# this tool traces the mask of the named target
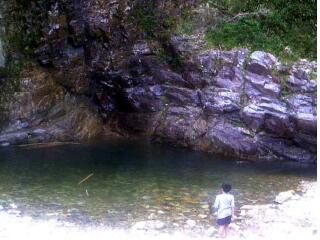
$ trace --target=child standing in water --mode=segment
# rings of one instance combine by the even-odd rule
[[[217,223],[219,226],[219,236],[223,238],[227,236],[228,228],[228,227],[231,222],[232,217],[234,217],[234,196],[229,193],[231,189],[232,188],[230,184],[222,184],[221,188],[222,192],[222,194],[217,195],[214,204],[214,208],[217,209]]]

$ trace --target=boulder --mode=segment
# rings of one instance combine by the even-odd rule
[[[298,198],[295,193],[294,190],[290,190],[285,192],[280,192],[276,197],[274,201],[275,201],[275,203],[281,204],[289,200],[293,200]]]
[[[250,159],[250,157],[255,156],[258,152],[258,146],[256,141],[253,137],[249,131],[244,128],[230,122],[222,120],[211,121],[208,127],[208,131],[206,135],[205,134],[205,138],[210,144],[210,150],[224,154],[243,156]]]
[[[164,101],[166,101],[169,105],[174,106],[185,106],[200,107],[201,105],[201,101],[199,97],[198,92],[190,89],[172,86],[166,85],[163,86],[163,91]]]
[[[231,90],[227,89],[206,88],[202,93],[202,103],[204,108],[204,112],[209,115],[212,114],[223,113],[227,113],[237,111],[241,110],[240,109],[240,94]]]
[[[278,61],[276,57],[269,53],[268,53],[261,51],[254,51],[250,56],[246,65],[246,70],[247,70],[252,73],[259,75],[267,76],[272,74],[272,70],[274,66]]]
[[[212,226],[210,227],[209,228],[205,230],[205,236],[209,237],[213,237],[215,233],[216,234],[218,232],[216,228]]]
[[[161,98],[163,95],[163,90],[161,86],[157,85],[153,86],[147,87],[139,87],[129,88],[125,89],[125,99],[121,100],[127,105],[131,111],[138,112],[154,112],[159,111],[163,108],[163,104],[164,104]]]
[[[304,148],[297,146],[294,141],[260,134],[256,138],[260,148],[264,150],[271,159],[276,159],[290,161],[300,164],[314,164],[316,161],[316,155],[309,151]]]
[[[289,113],[285,104],[277,100],[268,99],[264,98],[258,103],[253,103],[243,108],[241,112],[241,116],[243,120],[252,130],[256,131],[265,130],[278,136],[285,137],[291,137],[294,131],[294,127],[289,117]]]
[[[192,220],[190,220],[190,219],[186,221],[186,225],[191,228],[195,227],[196,225],[196,221]]]
[[[223,66],[223,67],[219,72],[216,78],[215,85],[221,88],[226,88],[231,89],[236,91],[240,91],[242,87],[244,81],[243,74],[240,69],[241,68],[235,67],[229,67]]]
[[[287,82],[288,89],[292,92],[297,93],[311,93],[316,91],[317,86],[316,81],[312,80],[300,79],[296,77],[291,75],[288,79]]]
[[[276,81],[272,76],[268,75],[267,76],[259,75],[255,73],[248,72],[245,76],[245,92],[247,96],[249,99],[262,97],[275,98],[279,98],[281,92],[281,88],[279,83],[276,82]]]
[[[176,86],[181,87],[185,87],[189,88],[194,86],[184,79],[182,77],[180,74],[173,72],[169,70],[163,69],[159,69],[155,71],[153,71],[153,76],[156,82],[162,83],[163,84]]]
[[[317,121],[316,104],[316,100],[314,96],[311,96],[299,94],[293,94],[285,99],[289,107],[290,111],[290,115],[295,124],[296,128],[297,131],[300,132],[307,133],[311,135],[315,136],[317,131]]]
[[[193,107],[180,107],[168,106],[161,114],[161,116],[156,124],[155,130],[153,134],[155,137],[160,138],[165,141],[184,146],[191,145],[197,145],[199,138],[205,134],[207,130],[207,124],[205,120],[201,116],[201,109]]]
[[[132,51],[134,55],[148,55],[152,54],[152,51],[149,46],[147,42],[143,41],[140,42],[133,45]]]

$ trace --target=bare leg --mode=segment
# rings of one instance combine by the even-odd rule
[[[224,225],[224,232],[225,238],[228,234],[228,229],[229,225]]]
[[[219,236],[220,238],[224,238],[225,234],[224,227],[223,225],[221,226],[219,226]]]

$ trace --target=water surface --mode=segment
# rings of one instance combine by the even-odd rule
[[[46,148],[23,148],[13,147],[0,149],[0,205],[4,211],[10,211],[14,213],[35,218],[55,219],[80,224],[98,224],[116,227],[130,227],[134,222],[150,219],[155,219],[167,222],[174,226],[182,226],[188,218],[194,220],[203,225],[209,224],[212,220],[209,216],[208,203],[212,202],[222,182],[228,182],[232,184],[237,206],[245,204],[266,203],[272,201],[278,192],[296,188],[301,180],[316,180],[316,170],[312,169],[291,167],[276,164],[238,164],[237,159],[233,159],[189,150],[151,144],[147,141],[112,141],[78,145],[68,145]],[[92,172],[93,176],[79,185],[79,182]]]

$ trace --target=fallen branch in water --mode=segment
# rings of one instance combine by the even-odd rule
[[[80,181],[78,184],[79,185],[84,182],[90,178],[95,174],[93,173],[90,174]]]

